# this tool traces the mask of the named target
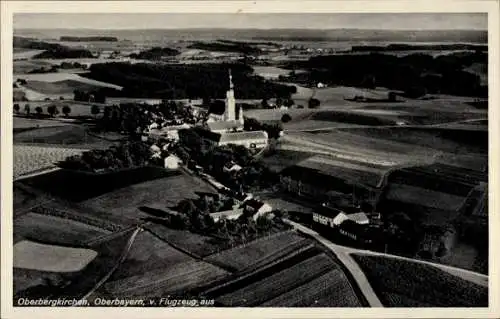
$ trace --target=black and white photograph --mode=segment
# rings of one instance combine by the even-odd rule
[[[8,204],[2,194],[2,233],[8,231],[9,263],[9,296],[2,296],[14,309],[49,308],[146,308],[155,311],[170,308],[249,308],[301,310],[306,315],[309,308],[448,308],[487,309],[499,304],[492,296],[491,220],[490,147],[489,113],[499,105],[491,102],[492,38],[489,11],[361,12],[247,12],[234,10],[221,12],[114,12],[106,8],[99,12],[24,11],[11,13],[12,44],[2,40],[2,125],[11,135],[8,148],[2,138],[2,179],[2,191],[12,191]],[[5,61],[3,51],[8,44],[9,61]],[[7,204],[12,214],[3,214]]]

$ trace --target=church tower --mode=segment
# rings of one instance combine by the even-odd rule
[[[229,89],[226,94],[226,103],[225,120],[228,121],[232,121],[236,120],[236,109],[234,93],[234,89],[232,79],[231,69],[229,69]]]

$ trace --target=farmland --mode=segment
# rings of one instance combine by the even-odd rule
[[[127,277],[121,280],[108,282],[103,286],[102,291],[109,295],[124,298],[145,298],[162,297],[177,292],[186,291],[197,286],[220,278],[226,275],[225,271],[210,264],[201,261],[189,260],[191,261],[180,262],[166,267],[153,269],[134,276]]]
[[[228,306],[255,306],[289,291],[325,273],[332,268],[332,261],[325,254],[319,254],[271,275],[259,281],[250,284],[242,288],[218,297],[216,300],[222,304]]]
[[[23,79],[28,82],[33,81],[40,82],[57,83],[59,82],[76,84],[80,85],[84,84],[96,86],[112,88],[117,90],[121,90],[121,87],[116,85],[104,82],[93,80],[79,75],[74,73],[67,73],[61,72],[59,73],[52,73],[30,74],[14,74],[14,79]],[[69,82],[64,82],[65,81],[71,81]]]
[[[63,245],[75,245],[86,242],[103,235],[111,233],[109,231],[81,222],[60,217],[39,214],[30,212],[19,217],[14,220],[14,238],[25,238],[30,240],[34,240],[45,243],[57,243]]]
[[[209,256],[206,260],[212,262],[216,262],[227,266],[239,271],[258,263],[263,264],[272,261],[288,254],[294,251],[307,246],[311,242],[293,232],[283,232],[269,237],[265,237],[256,240],[248,244],[227,250],[217,254]]]
[[[14,155],[14,161],[13,165],[14,169],[13,173],[14,178],[16,178],[34,171],[55,167],[55,163],[63,160],[68,156],[79,154],[84,150],[79,149],[55,147],[34,146],[18,145],[13,145]]]
[[[42,81],[30,80],[24,86],[29,89],[49,95],[60,95],[73,96],[73,90],[92,91],[97,90],[100,86],[75,80],[65,80],[53,82],[46,82]]]
[[[390,307],[409,307],[422,306],[445,307],[488,307],[488,288],[472,283],[431,266],[383,257],[367,256],[354,254],[353,257],[363,270],[375,291],[385,306]]]
[[[184,230],[180,230],[172,229],[162,225],[156,224],[149,224],[144,226],[144,228],[171,245],[188,253],[191,255],[199,257],[204,257],[215,253],[223,249],[224,249],[225,243],[215,238],[194,233]]]
[[[400,127],[394,127],[392,128],[357,128],[341,129],[341,131],[367,137],[393,141],[410,144],[418,146],[427,147],[441,151],[450,152],[457,154],[483,153],[486,151],[484,147],[483,143],[477,143],[477,141],[469,142],[464,139],[460,141],[450,136],[446,136],[446,132],[440,131],[423,130]]]
[[[118,281],[131,276],[139,275],[152,270],[160,268],[167,268],[176,264],[192,260],[192,258],[185,254],[177,250],[147,231],[144,231],[138,234],[128,253],[126,258],[110,278],[108,282]]]
[[[305,284],[261,304],[260,307],[360,307],[361,305],[347,279],[340,269],[334,269],[318,277]]]
[[[34,188],[73,202],[81,202],[94,197],[104,195],[96,200],[103,202],[106,198],[106,194],[114,190],[126,187],[135,183],[171,176],[177,174],[157,167],[142,167],[123,171],[100,174],[81,172],[63,169],[50,173],[33,177],[23,180],[24,183]],[[93,207],[97,210],[106,210],[108,206],[100,206],[97,204],[92,204],[93,199],[87,202],[83,202],[83,206]],[[114,202],[114,199],[110,198],[110,205],[120,205],[119,202]],[[122,215],[115,211],[120,220]],[[113,192],[109,194],[113,197]],[[114,215],[110,212],[109,215]]]
[[[212,189],[208,187],[206,183],[196,178],[191,177],[187,175],[177,173],[168,175],[165,170],[164,176],[169,176],[161,178],[161,174],[155,179],[130,185],[105,194],[99,197],[89,199],[82,203],[83,206],[107,211],[110,214],[125,219],[132,220],[136,220],[149,217],[149,215],[139,210],[140,207],[168,208],[174,206],[181,200],[187,198],[196,198],[195,191],[204,192],[210,192]]]
[[[62,272],[64,273],[80,271],[97,256],[97,252],[89,249],[72,248],[52,245],[41,244],[26,240],[15,243],[13,250],[13,257],[14,255],[13,265],[15,268],[28,269],[50,272]]]

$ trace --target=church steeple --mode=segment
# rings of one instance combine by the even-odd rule
[[[226,103],[225,120],[232,121],[236,120],[236,110],[234,94],[233,88],[234,88],[232,80],[232,76],[231,69],[229,69],[229,89],[226,94]]]
[[[230,68],[229,71],[229,89],[232,90],[234,89],[232,78],[232,73]]]

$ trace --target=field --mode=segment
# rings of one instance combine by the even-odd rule
[[[186,230],[180,230],[172,229],[162,225],[156,224],[149,224],[144,226],[144,228],[171,245],[189,253],[190,254],[195,256],[204,257],[217,252],[224,248],[224,243],[212,237],[202,235],[190,232]]]
[[[118,281],[109,282],[103,285],[102,290],[108,296],[124,298],[143,298],[164,297],[176,293],[181,293],[198,286],[221,278],[227,275],[225,271],[208,263],[192,260],[173,264],[165,267],[149,270],[135,276],[131,276]]]
[[[303,285],[265,302],[259,305],[262,307],[361,307],[361,304],[355,294],[348,280],[340,269],[334,269],[318,277]]]
[[[13,138],[14,143],[18,146],[25,146],[29,145],[34,146],[39,146],[54,147],[61,146],[65,148],[92,149],[96,148],[103,149],[107,148],[114,144],[114,143],[94,135],[88,133],[88,128],[82,125],[78,125],[66,123],[60,123],[63,121],[52,120],[53,126],[48,122],[41,122],[40,127],[34,127],[30,130],[28,126],[30,119],[21,123],[25,125],[24,129],[17,128]],[[38,125],[39,122],[35,121],[32,125]]]
[[[30,80],[23,86],[34,91],[40,92],[44,94],[51,95],[60,95],[69,96],[73,97],[74,90],[89,91],[93,91],[99,89],[100,86],[76,80],[65,80],[53,82]]]
[[[47,69],[50,69],[53,64],[49,62],[42,61],[36,60],[24,60],[20,61],[14,61],[13,64],[13,73],[18,75],[27,73],[33,70],[42,68],[43,67]],[[32,54],[27,52],[25,53],[21,53],[24,54]]]
[[[238,271],[248,268],[256,264],[265,264],[278,259],[296,250],[298,250],[312,243],[308,240],[299,236],[293,232],[284,232],[268,237],[264,237],[256,240],[248,244],[236,247],[208,257],[206,260],[210,262],[215,262],[218,264],[223,264]]]
[[[60,217],[39,214],[30,212],[21,216],[14,220],[14,233],[15,243],[22,238],[45,243],[55,243],[63,245],[69,245],[74,246],[91,240],[110,233],[109,231],[81,222]]]
[[[55,120],[35,119],[28,118],[15,116],[14,118],[13,116],[13,124],[14,134],[17,129],[22,130],[34,128],[52,127],[59,126],[66,126],[70,124],[63,122]]]
[[[24,183],[34,188],[73,202],[81,202],[89,199],[89,202],[83,202],[84,206],[94,207],[96,211],[108,211],[109,206],[101,206],[97,201],[103,204],[108,192],[113,196],[113,190],[119,189],[118,192],[130,185],[150,180],[163,178],[167,176],[173,176],[179,173],[166,171],[165,169],[157,167],[142,167],[128,170],[103,174],[94,174],[63,169],[46,174],[40,175],[23,180]],[[117,211],[112,212],[108,212],[108,215],[115,215],[120,219],[127,220]],[[96,199],[96,205],[91,204],[95,201],[91,198],[105,194],[102,198]],[[137,209],[137,207],[131,207],[131,209]],[[126,196],[137,196],[128,194]],[[119,205],[119,203],[114,203],[114,205]],[[162,190],[166,192],[169,190]]]
[[[383,304],[388,307],[410,307],[421,306],[444,307],[488,307],[488,288],[475,284],[454,276],[431,266],[383,257],[366,256],[354,254],[353,257],[360,266]]]
[[[303,132],[297,133],[290,133],[281,138],[282,148],[287,148],[288,145],[302,147],[304,151],[309,150],[313,152],[325,151],[338,158],[366,163],[371,163],[383,166],[391,166],[399,164],[414,162],[426,162],[433,159],[437,152],[433,150],[406,144],[390,141],[386,141],[374,138],[357,136],[353,134],[337,131],[325,133],[307,133]]]
[[[110,278],[108,282],[118,281],[128,277],[139,275],[152,270],[160,268],[167,268],[173,265],[193,260],[192,258],[174,248],[147,231],[143,231],[137,235],[128,253],[126,258],[123,262]]]
[[[288,70],[276,67],[262,66],[251,66],[254,70],[254,74],[261,76],[267,79],[278,79],[279,76],[282,75],[286,76],[291,72]]]
[[[79,272],[97,256],[97,252],[89,249],[74,248],[52,245],[41,244],[26,240],[15,243],[13,250],[13,267],[17,268],[28,269],[51,272]]]
[[[71,80],[69,83],[77,83],[75,82],[96,86],[113,88],[121,91],[121,87],[113,84],[107,83],[86,78],[77,74],[73,73],[65,73],[61,72],[59,73],[54,73],[32,74],[14,74],[14,79],[23,79],[28,82],[32,81],[43,82],[54,83]]]
[[[317,277],[322,275],[332,268],[333,261],[324,254],[319,254],[273,274],[259,281],[251,283],[244,287],[235,291],[219,296],[216,301],[226,306],[256,306],[268,300],[276,297],[312,280]]]
[[[436,150],[458,154],[483,153],[487,151],[482,144],[475,141],[458,141],[455,137],[454,139],[450,136],[446,136],[445,132],[439,131],[413,129],[402,127],[394,127],[392,128],[357,128],[341,129],[341,131],[369,138],[378,138],[378,139],[394,141],[419,146],[431,148]]]
[[[283,150],[279,150],[269,155],[262,158],[262,161],[273,171],[279,172],[284,168],[295,164],[314,155],[310,153],[306,152]]]
[[[84,150],[71,148],[53,147],[37,146],[15,145],[13,147],[14,154],[13,169],[13,175],[15,179],[23,175],[33,172],[48,168],[53,168],[58,161],[62,161],[68,156],[80,154]]]
[[[206,183],[197,178],[182,174],[175,173],[167,177],[141,182],[125,187],[116,190],[95,198],[89,199],[81,204],[87,207],[106,211],[112,215],[119,216],[124,219],[134,220],[137,221],[151,216],[140,210],[141,207],[166,208],[174,206],[183,199],[188,198],[197,198],[196,192],[208,192],[213,191]]]

